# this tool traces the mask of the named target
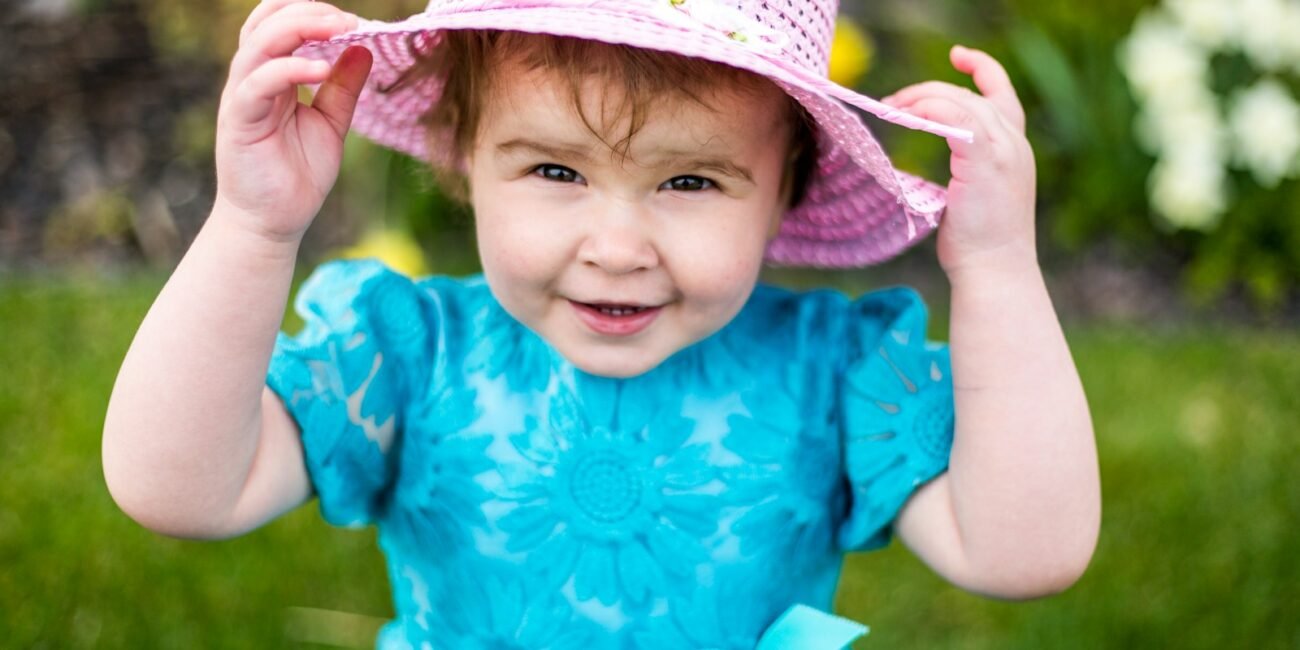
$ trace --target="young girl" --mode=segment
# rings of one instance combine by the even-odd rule
[[[326,520],[339,525],[377,525],[398,613],[379,635],[383,648],[840,648],[864,629],[828,614],[844,552],[884,547],[894,532],[935,571],[963,588],[996,597],[1029,598],[1062,590],[1079,578],[1090,558],[1099,526],[1099,489],[1089,410],[1037,264],[1034,240],[1034,167],[1020,106],[1003,68],[984,53],[955,47],[951,62],[972,77],[981,94],[938,82],[915,85],[880,103],[831,84],[825,77],[834,0],[434,0],[426,12],[392,25],[364,21],[320,1],[266,0],[249,16],[222,100],[217,134],[218,195],[211,217],[146,317],[122,367],[107,415],[103,452],[107,482],[120,507],[147,528],[182,537],[224,538],[252,530],[317,495]],[[408,280],[371,261],[328,263],[303,284],[295,305],[308,324],[296,337],[277,336],[299,242],[336,178],[342,145],[353,121],[363,135],[430,161],[442,178],[456,178],[474,209],[483,276]],[[864,125],[841,101],[898,124],[946,135],[954,153],[938,259],[952,283],[951,348],[926,342],[926,309],[910,289],[886,289],[851,301],[833,291],[793,292],[756,284],[762,262],[855,267],[892,257],[937,225],[946,192],[894,169]],[[298,84],[319,86],[311,105],[298,104]]]

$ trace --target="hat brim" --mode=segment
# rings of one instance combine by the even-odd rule
[[[774,264],[835,268],[867,266],[894,257],[936,228],[947,203],[944,188],[896,169],[870,130],[846,102],[891,123],[952,138],[971,139],[971,133],[903,113],[841,86],[767,52],[732,39],[703,25],[696,27],[636,9],[644,3],[621,2],[615,10],[606,5],[483,7],[422,13],[394,23],[363,21],[358,29],[327,41],[307,43],[296,55],[333,62],[348,46],[365,45],[375,56],[369,82],[359,98],[352,129],[378,143],[434,164],[448,164],[445,155],[430,151],[430,138],[419,120],[441,92],[436,79],[389,89],[415,61],[411,43],[412,35],[431,36],[442,30],[489,29],[565,36],[668,52],[722,63],[768,77],[809,111],[818,126],[819,157],[801,202],[785,215],[779,232],[768,247],[767,261]]]

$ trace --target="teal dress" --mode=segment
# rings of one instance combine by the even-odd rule
[[[324,264],[302,287],[294,304],[307,323],[298,336],[279,336],[267,378],[301,428],[306,464],[325,520],[339,526],[377,525],[398,615],[379,633],[379,648],[650,650],[838,649],[863,629],[819,612],[830,610],[844,552],[882,548],[890,539],[892,522],[911,493],[946,469],[954,424],[948,349],[926,341],[926,311],[916,293],[904,288],[881,290],[852,301],[833,291],[793,292],[760,284],[734,321],[637,378],[611,379],[583,373],[502,309],[481,277],[408,279],[371,260]]]

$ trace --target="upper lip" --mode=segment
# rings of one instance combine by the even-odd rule
[[[647,308],[657,307],[658,305],[641,303],[633,300],[628,301],[608,300],[599,300],[589,301],[570,299],[581,304],[599,307],[614,307]]]

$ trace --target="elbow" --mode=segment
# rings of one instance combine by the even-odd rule
[[[212,519],[199,516],[205,510],[186,506],[186,501],[172,491],[159,487],[147,474],[136,470],[127,462],[112,452],[112,448],[106,445],[102,451],[102,467],[104,480],[108,493],[120,510],[130,519],[150,531],[171,537],[190,540],[218,540],[230,538],[236,535],[222,526],[212,526]]]
[[[1054,596],[1067,590],[1081,579],[1089,563],[1085,562],[1048,567],[1030,567],[1004,573],[977,586],[972,590],[988,597],[1008,601],[1025,601]]]
[[[142,527],[152,532],[169,537],[186,540],[199,541],[212,541],[228,539],[237,535],[226,531],[179,517],[173,516],[135,500],[121,497],[110,488],[110,493],[118,507],[127,517]]]
[[[105,480],[110,495],[120,511],[137,524],[146,529],[159,534],[180,539],[195,540],[216,540],[230,537],[214,529],[199,525],[194,521],[177,515],[169,509],[160,506],[159,499],[141,493],[126,480],[112,478],[113,474],[105,471]]]
[[[969,590],[991,598],[1012,601],[1026,601],[1057,595],[1069,589],[1083,577],[1092,559],[1096,539],[1094,535],[1090,540],[1071,549],[1058,549],[1054,552],[1016,554],[978,573],[982,579],[973,580]]]

